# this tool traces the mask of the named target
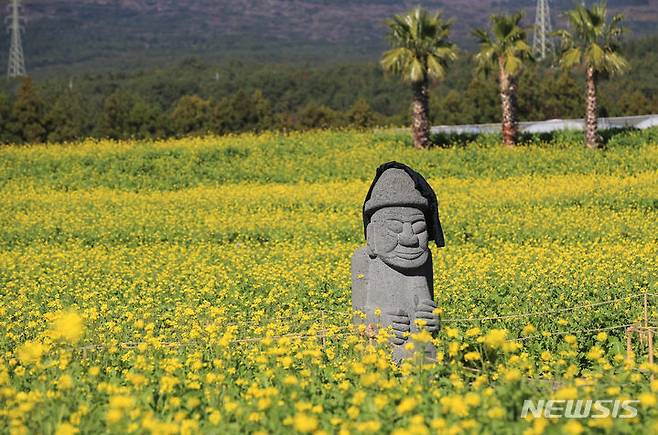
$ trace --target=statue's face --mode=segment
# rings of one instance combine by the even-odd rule
[[[426,220],[422,211],[412,207],[386,207],[376,211],[373,215],[367,231],[368,243],[373,253],[389,266],[399,269],[410,269],[422,266],[428,260],[428,236]]]

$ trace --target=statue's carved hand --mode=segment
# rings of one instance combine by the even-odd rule
[[[437,307],[434,301],[427,299],[425,300],[421,300],[417,305],[415,314],[416,320],[422,320],[425,324],[424,328],[431,332],[438,331],[440,324],[439,316],[434,312]]]
[[[386,313],[389,317],[393,331],[394,335],[391,339],[391,342],[396,345],[401,345],[406,342],[408,338],[408,334],[410,330],[410,319],[408,315],[403,311],[399,310],[399,311]]]

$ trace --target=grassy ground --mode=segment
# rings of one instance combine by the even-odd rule
[[[644,136],[632,134],[600,151],[585,150],[578,144],[538,144],[511,150],[483,144],[419,152],[410,149],[406,137],[389,132],[361,133],[347,131],[193,139],[155,143],[91,142],[61,146],[0,149],[0,326],[0,373],[0,432],[207,432],[413,432],[521,433],[603,431],[635,433],[658,422],[656,383],[650,382],[645,343],[635,339],[635,357],[626,356],[624,327],[602,330],[642,320],[642,292],[656,293],[658,145]],[[428,366],[390,366],[383,343],[369,342],[350,328],[349,255],[363,242],[360,209],[376,165],[389,160],[404,161],[424,174],[437,191],[448,246],[434,251],[435,287],[445,323],[436,340],[442,362]],[[636,419],[519,419],[524,398],[641,399]],[[649,320],[657,317],[658,297],[649,296]],[[325,339],[302,337],[327,328],[331,330]],[[490,320],[456,320],[523,314],[532,315]],[[243,342],[242,338],[294,336]]]

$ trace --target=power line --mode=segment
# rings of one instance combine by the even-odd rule
[[[22,8],[19,0],[12,0],[11,4],[8,7],[10,15],[8,18],[9,30],[11,38],[8,67],[8,78],[27,76],[25,65],[21,34],[24,30],[24,25],[25,19],[21,16]]]

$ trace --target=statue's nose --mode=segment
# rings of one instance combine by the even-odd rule
[[[399,242],[402,246],[411,247],[415,247],[419,245],[419,240],[417,236],[413,231],[411,223],[403,223],[403,231],[399,234],[398,238]]]

